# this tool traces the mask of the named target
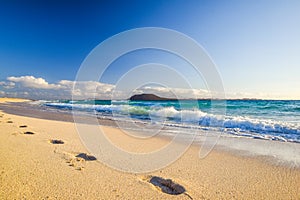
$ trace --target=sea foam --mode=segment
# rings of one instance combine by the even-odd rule
[[[196,109],[182,109],[184,110],[177,109],[173,106],[163,107],[161,105],[155,106],[152,106],[156,104],[152,102],[142,102],[131,105],[124,101],[120,103],[105,105],[83,104],[76,104],[73,102],[64,103],[54,102],[50,102],[44,103],[44,105],[60,109],[76,110],[88,112],[94,112],[108,114],[114,117],[129,117],[134,119],[151,120],[152,122],[163,123],[166,125],[182,127],[193,127],[197,126],[202,129],[223,131],[228,134],[240,136],[251,137],[259,139],[265,139],[296,142],[300,142],[300,127],[291,123],[267,119],[259,119],[242,116],[231,116],[212,114]]]

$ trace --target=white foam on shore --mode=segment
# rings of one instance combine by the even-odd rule
[[[276,162],[278,164],[283,164],[288,166],[300,168],[300,143],[295,143],[275,141],[265,140],[258,140],[249,138],[241,137],[228,137],[223,135],[219,137],[215,148],[219,148],[223,150],[228,150],[240,154],[257,157],[258,156],[265,156]],[[201,136],[197,138],[201,145],[205,138]]]
[[[213,127],[198,127],[192,126],[192,127],[188,124],[183,124],[169,123],[165,130],[163,130],[164,134],[171,136],[175,134],[182,134],[187,136],[185,137],[189,137],[196,131],[197,135],[196,140],[200,145],[206,138],[204,137],[213,137],[213,140],[209,140],[207,141],[217,142],[216,148],[224,149],[238,153],[256,157],[259,156],[266,156],[272,158],[279,163],[281,163],[292,166],[300,167],[300,143],[294,142],[286,142],[287,140],[277,135],[265,134],[258,133],[254,132],[245,132],[238,130],[224,130],[224,132],[219,132],[216,130],[212,131],[211,128]],[[179,111],[171,109],[171,113],[175,114],[172,116],[178,115]],[[201,116],[206,114],[203,112],[197,114],[197,117]],[[117,119],[114,120],[132,120],[131,118]],[[295,137],[299,133],[299,129],[296,129]],[[192,111],[187,113],[187,115],[193,114]],[[105,104],[103,108],[109,106]],[[146,123],[146,121],[140,121]]]
[[[142,117],[151,117],[153,121],[157,120],[161,122],[169,121],[168,124],[176,126],[180,126],[187,123],[201,127],[205,127],[209,130],[213,130],[217,128],[221,128],[227,133],[240,136],[250,137],[258,139],[267,139],[284,141],[295,142],[300,142],[300,125],[277,121],[256,119],[240,116],[226,116],[224,117],[217,115],[206,113],[200,110],[176,110],[173,106],[167,107],[156,107],[146,108],[142,106],[122,105],[102,105],[80,104],[64,103],[52,102],[48,102],[44,105],[60,109],[75,109],[88,112],[95,111],[102,113],[112,113],[128,116],[128,114],[136,116],[137,118]]]

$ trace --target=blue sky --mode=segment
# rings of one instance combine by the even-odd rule
[[[255,1],[246,0],[242,1],[182,1],[170,0],[160,1],[156,0],[126,1],[0,1],[0,88],[2,96],[12,95],[19,91],[26,90],[28,95],[34,90],[25,84],[24,79],[42,83],[27,77],[41,78],[48,84],[57,84],[62,80],[74,80],[77,72],[83,60],[96,45],[113,35],[129,29],[143,27],[162,27],[177,30],[191,37],[204,47],[216,64],[222,77],[225,89],[229,97],[238,98],[248,97],[294,99],[300,99],[300,13],[300,1],[269,0]],[[119,65],[110,69],[103,78],[104,83],[113,84],[125,72],[130,69],[130,65],[124,65],[119,61]],[[23,79],[12,79],[16,82],[6,79],[12,77],[23,77]],[[140,58],[141,63],[148,59]],[[47,95],[45,86],[42,92]],[[14,88],[18,83],[18,90]]]

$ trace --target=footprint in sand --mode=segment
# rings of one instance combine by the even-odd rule
[[[25,131],[27,132],[22,133],[26,135],[31,135],[36,134],[30,131]]]
[[[146,181],[154,186],[157,190],[167,194],[173,195],[177,195],[184,194],[190,198],[191,199],[193,198],[188,194],[187,193],[185,188],[181,185],[177,183],[170,179],[165,179],[161,177],[155,176],[147,176],[142,178],[143,181]]]
[[[66,160],[67,161],[65,162],[69,164],[69,166],[73,167],[77,170],[83,170],[86,166],[86,162],[89,161],[93,161],[97,159],[94,156],[86,154],[87,153],[70,153],[64,152],[60,154],[62,154],[62,158]],[[55,151],[55,153],[60,153],[56,151]]]
[[[80,158],[69,158],[71,159],[67,160],[67,163],[69,163],[69,166],[73,167],[77,170],[83,170],[85,168],[86,164],[84,159]]]
[[[64,142],[65,141],[56,139],[52,139],[48,141],[52,144],[64,144]]]
[[[96,157],[95,157],[91,155],[89,155],[85,153],[80,153],[74,157],[79,158],[81,158],[85,160],[86,161],[92,161],[97,160]]]

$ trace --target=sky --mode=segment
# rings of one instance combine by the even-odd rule
[[[300,12],[300,1],[294,0],[236,0],[220,1],[198,0],[192,1],[176,0],[104,1],[36,1],[0,0],[0,95],[39,99],[64,98],[73,94],[72,88],[77,72],[87,55],[99,44],[115,34],[131,29],[145,27],[160,27],[176,30],[192,38],[202,46],[216,65],[222,79],[227,98],[299,99],[300,99]],[[136,65],[151,62],[156,62],[170,65],[180,72],[196,86],[193,91],[200,97],[207,97],[207,88],[204,80],[194,75],[194,71],[185,65],[187,64],[175,57],[164,52],[146,50],[132,53],[119,58],[112,64],[98,82],[93,81],[81,83],[77,95],[85,97],[97,90],[97,98],[109,98],[120,78]],[[183,97],[187,97],[191,92],[171,77],[166,76],[170,81],[170,86]],[[139,88],[139,92],[155,92],[162,95],[167,91],[159,86],[147,86]]]

